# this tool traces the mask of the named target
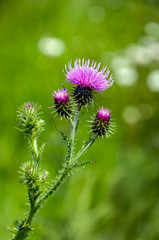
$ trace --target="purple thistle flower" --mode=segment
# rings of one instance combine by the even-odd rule
[[[66,118],[70,116],[71,112],[71,105],[69,97],[67,93],[66,89],[60,89],[62,90],[54,91],[53,97],[54,97],[56,111],[62,118],[62,116],[66,117]]]
[[[103,91],[108,88],[113,84],[112,76],[109,77],[109,75],[110,71],[105,67],[100,70],[102,71],[99,71],[100,67],[100,62],[97,66],[97,62],[92,61],[94,62],[90,65],[90,60],[86,61],[78,59],[77,58],[72,69],[71,63],[69,63],[68,68],[68,71],[66,66],[65,65],[66,72],[66,78],[69,82],[73,83],[74,90],[73,95],[75,100],[79,105],[80,107],[87,104],[91,102],[93,97],[93,93],[96,91],[101,92],[99,91]]]
[[[99,109],[97,113],[96,118],[102,121],[107,121],[105,122],[109,123],[110,117],[110,110],[108,109],[104,109],[103,107]]]
[[[54,96],[53,94],[55,102],[60,103],[64,103],[65,104],[68,100],[69,102],[69,98],[67,93],[65,89],[60,89],[62,90],[54,91]]]
[[[110,110],[106,108],[105,110],[103,107],[98,110],[97,109],[97,113],[94,120],[93,119],[92,128],[93,133],[97,135],[98,136],[102,136],[106,135],[108,137],[110,134]]]
[[[112,75],[109,77],[110,70],[105,67],[102,68],[101,71],[99,71],[101,63],[100,62],[97,66],[97,62],[94,62],[94,60],[90,66],[90,60],[86,61],[82,60],[82,64],[80,59],[76,59],[73,69],[70,62],[68,65],[68,69],[70,70],[67,70],[67,66],[65,66],[66,72],[66,79],[70,82],[74,84],[76,86],[88,87],[92,89],[94,89],[98,91],[103,91],[110,87],[113,84]]]

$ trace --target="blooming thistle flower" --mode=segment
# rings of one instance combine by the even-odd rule
[[[100,136],[104,136],[104,134],[107,138],[108,137],[113,133],[114,129],[114,124],[111,123],[110,118],[111,120],[110,110],[106,108],[104,109],[103,107],[98,110],[97,109],[97,113],[95,117],[95,118],[92,123],[92,130],[95,135]]]
[[[93,95],[96,91],[100,92],[105,90],[110,87],[113,83],[112,76],[108,77],[110,72],[108,68],[107,70],[107,67],[103,67],[99,72],[100,66],[100,62],[97,66],[97,62],[93,61],[91,65],[90,64],[90,60],[86,61],[82,60],[82,64],[80,59],[76,59],[73,69],[70,62],[68,65],[68,70],[66,65],[65,67],[66,71],[66,78],[69,82],[73,83],[74,90],[73,95],[76,101],[80,106],[85,105],[91,102],[93,97]]]
[[[54,102],[57,114],[58,113],[62,118],[62,116],[66,117],[66,118],[70,116],[71,112],[71,105],[69,97],[66,91],[66,89],[60,89],[62,90],[54,91],[53,98],[54,96]]]

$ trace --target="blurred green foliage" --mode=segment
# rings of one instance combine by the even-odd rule
[[[47,147],[43,157],[43,166],[50,172],[50,176],[54,177],[61,165],[66,150],[60,135],[55,129],[55,125],[67,133],[68,125],[64,120],[60,121],[52,116],[50,108],[52,100],[52,92],[64,84],[69,87],[62,70],[69,61],[77,58],[94,59],[109,67],[114,74],[115,84],[97,97],[97,104],[111,109],[113,117],[117,123],[117,134],[108,140],[100,138],[83,158],[89,160],[97,161],[95,165],[75,174],[65,181],[65,183],[40,211],[34,222],[35,230],[31,237],[32,240],[72,240],[98,240],[159,240],[159,234],[159,134],[159,119],[158,104],[159,100],[158,85],[153,86],[156,91],[152,91],[152,83],[148,84],[147,76],[153,71],[159,70],[157,52],[159,41],[157,23],[159,19],[159,0],[79,0],[63,0],[59,1],[51,0],[0,0],[0,107],[1,111],[0,128],[0,240],[8,239],[8,233],[7,226],[12,225],[13,221],[24,217],[24,213],[27,209],[27,199],[25,187],[19,182],[19,166],[31,157],[22,135],[14,129],[18,124],[16,117],[16,108],[24,102],[29,101],[37,102],[43,106],[43,112],[46,123],[46,130],[41,137],[41,142],[47,141]],[[147,44],[143,41],[149,41],[152,45],[148,53],[143,58],[142,53],[133,51],[137,61],[130,64],[137,80],[132,80],[129,86],[122,85],[116,72],[116,66],[113,65],[116,58],[125,56],[126,49],[133,44]],[[88,125],[86,121],[95,110],[91,109],[82,116],[77,146],[87,139]],[[60,42],[54,47],[52,42],[53,38],[59,38]],[[126,63],[131,60],[132,55],[127,54]],[[128,81],[132,73],[123,80]],[[159,82],[158,74],[154,83]],[[153,60],[152,57],[152,47],[153,45]],[[119,66],[123,61],[119,61]]]

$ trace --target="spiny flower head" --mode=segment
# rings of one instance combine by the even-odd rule
[[[71,82],[75,88],[74,93],[75,100],[81,105],[85,105],[91,101],[93,96],[93,90],[99,91],[97,92],[103,91],[110,87],[113,83],[112,76],[109,77],[109,73],[110,73],[109,69],[106,68],[108,67],[104,67],[99,71],[101,63],[97,64],[98,63],[93,61],[91,65],[90,64],[90,60],[86,61],[78,59],[77,58],[72,69],[71,63],[68,64],[68,70],[66,65],[65,67],[66,71],[66,77],[67,81]]]
[[[110,121],[111,116],[110,114],[110,110],[106,108],[103,108],[103,107],[98,110],[97,109],[97,113],[92,123],[92,130],[95,135],[100,136],[104,136],[109,137],[112,132],[113,134],[113,130],[112,125]]]
[[[18,108],[17,114],[18,112],[17,116],[20,121],[19,126],[19,130],[25,132],[26,134],[35,135],[33,136],[40,134],[44,129],[44,127],[45,123],[43,119],[42,120],[40,116],[41,114],[40,110],[41,108],[42,107],[36,104],[33,104],[29,102],[27,102]]]
[[[34,193],[34,195],[38,194],[42,183],[44,183],[47,175],[48,175],[48,172],[46,171],[40,171],[37,167],[33,162],[25,162],[21,167],[21,172],[20,170],[21,176],[21,181],[25,184],[26,184],[30,191]],[[44,177],[44,173],[45,175],[45,180]]]
[[[67,118],[68,117],[69,117],[72,111],[71,110],[71,103],[68,95],[66,89],[60,89],[62,90],[54,91],[53,98],[54,96],[54,102],[56,111],[61,117],[63,116]]]

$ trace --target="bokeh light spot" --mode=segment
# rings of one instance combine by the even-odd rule
[[[143,120],[147,120],[151,118],[153,113],[153,109],[151,105],[144,103],[142,103],[139,107],[139,108],[141,115],[141,119]]]
[[[115,69],[121,67],[125,67],[129,65],[130,64],[130,60],[129,59],[122,56],[119,56],[115,57],[112,61],[112,67]]]
[[[134,125],[138,123],[139,122],[141,118],[141,114],[139,108],[135,107],[137,106],[131,105],[129,106],[128,106],[124,109],[123,114],[123,118],[126,123],[130,125]]]
[[[146,47],[135,44],[134,44],[130,45],[130,46],[126,48],[125,52],[126,56],[130,59],[131,62],[137,64],[142,65],[146,65],[150,63],[151,61],[151,57]]]
[[[63,53],[65,49],[65,45],[63,41],[61,39],[57,38],[48,37],[44,37],[40,39],[38,43],[38,47],[39,51],[43,53],[45,55],[51,57],[57,57],[63,54]]]
[[[159,36],[159,24],[155,22],[149,22],[145,25],[144,29],[145,33],[149,35],[155,36]]]
[[[122,67],[118,68],[115,72],[116,76],[116,83],[121,86],[124,87],[130,87],[134,85],[137,81],[138,77],[138,73],[135,68],[127,66],[126,67]]]
[[[156,71],[153,71],[148,75],[147,80],[147,84],[150,90],[155,92],[159,92],[159,70],[154,70]]]

